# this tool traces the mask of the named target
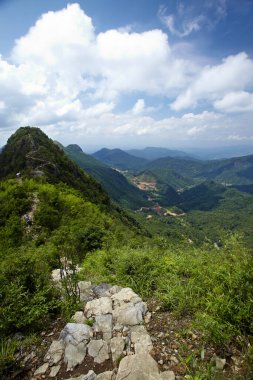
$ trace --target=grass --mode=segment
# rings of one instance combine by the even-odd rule
[[[114,249],[109,251],[98,251],[88,255],[83,265],[83,276],[90,279],[94,282],[107,282],[131,287],[144,298],[156,297],[163,301],[164,309],[172,311],[177,315],[190,315],[196,327],[203,332],[205,340],[220,346],[228,344],[237,334],[253,334],[252,316],[253,312],[253,273],[252,258],[244,248],[236,235],[228,238],[224,247],[218,250],[210,246],[206,245],[200,248],[195,248],[188,246],[175,248],[165,244],[161,248],[153,247],[131,249],[131,248]]]

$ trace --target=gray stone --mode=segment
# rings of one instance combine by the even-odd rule
[[[157,363],[149,354],[144,353],[140,354],[130,355],[123,358],[120,363],[116,379],[117,380],[160,380],[160,377]]]
[[[110,291],[111,287],[111,286],[105,283],[102,283],[96,286],[93,286],[93,291],[96,297],[100,298],[103,297],[110,297],[111,295]]]
[[[135,326],[131,328],[131,340],[134,345],[134,349],[136,354],[144,352],[150,353],[151,352],[153,348],[153,344],[152,343],[151,338],[146,329],[144,326]]]
[[[110,343],[112,358],[113,362],[116,363],[118,359],[122,356],[125,346],[125,340],[121,337],[115,337],[111,339]]]
[[[52,342],[46,355],[45,356],[44,361],[48,361],[50,365],[51,366],[59,363],[63,355],[65,346],[63,341],[59,340],[61,341],[54,341]]]
[[[110,314],[104,314],[102,315],[97,315],[95,318],[96,323],[95,324],[93,327],[95,331],[104,333],[103,334],[103,339],[108,342],[111,339],[112,335],[112,329],[113,325],[112,320],[112,315]]]
[[[93,370],[91,370],[85,375],[80,375],[82,376],[66,379],[69,380],[97,380],[97,377]]]
[[[34,374],[35,376],[44,375],[48,369],[49,367],[49,363],[46,363],[44,364],[37,369]]]
[[[72,343],[70,344],[76,345],[81,342],[91,340],[89,339],[93,337],[93,333],[92,330],[90,326],[84,324],[72,323],[68,323],[61,332],[60,334],[60,338],[59,339],[64,341],[65,344]]]
[[[75,323],[81,324],[85,323],[86,319],[83,312],[81,311],[77,311],[72,317],[71,319],[75,321]]]
[[[94,316],[106,314],[111,314],[112,312],[112,301],[110,297],[100,297],[102,298],[92,300],[92,301],[87,302],[86,306],[85,307],[85,312],[88,318],[92,316]]]
[[[102,340],[91,340],[88,346],[88,354],[94,358],[94,362],[98,363],[102,363],[106,360],[109,359],[108,350],[108,346],[106,342]]]
[[[224,370],[223,369],[226,363],[226,359],[223,359],[217,356],[215,356],[216,368],[220,370]]]
[[[81,342],[77,344],[73,345],[72,343],[68,343],[65,349],[64,360],[64,361],[67,365],[67,370],[73,369],[74,368],[78,365],[82,363],[86,355],[87,347],[87,341],[85,342]]]
[[[139,302],[135,304],[131,302],[129,302],[117,307],[113,310],[113,316],[116,321],[116,323],[124,325],[129,325],[131,326],[143,323],[143,317],[146,311],[146,306],[143,302]]]
[[[97,380],[112,380],[113,372],[114,371],[107,371],[98,375],[97,376]]]
[[[62,331],[60,335],[60,339],[64,342],[65,346],[65,350],[64,359],[65,363],[67,363],[67,370],[69,370],[77,365],[82,363],[86,355],[87,344],[90,339],[93,335],[91,327],[83,324],[68,323]]]
[[[109,291],[111,296],[112,295],[113,295],[119,292],[123,289],[121,286],[120,286],[115,285],[111,287]]]
[[[172,371],[166,371],[161,373],[160,372],[160,376],[161,380],[175,380],[175,373]]]
[[[113,302],[114,308],[118,306],[120,306],[130,302],[133,304],[135,304],[142,301],[140,297],[135,293],[133,291],[131,288],[123,288],[122,290],[116,293],[111,297]]]
[[[61,367],[60,365],[56,365],[58,366],[54,366],[52,367],[50,372],[49,377],[55,377],[58,373]]]

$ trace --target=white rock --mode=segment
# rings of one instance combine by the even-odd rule
[[[85,307],[85,312],[88,318],[92,316],[95,316],[104,314],[108,314],[112,313],[112,301],[110,297],[100,297],[102,298],[92,300],[92,301],[87,302],[86,306]]]
[[[217,356],[215,356],[216,368],[220,370],[224,370],[223,369],[226,363],[226,359],[223,359]]]
[[[152,351],[153,347],[152,341],[145,327],[143,326],[135,326],[131,328],[131,340],[134,345],[134,349],[136,354],[144,352],[150,353]]]
[[[111,298],[112,298],[114,307],[120,306],[126,303],[131,302],[133,303],[131,304],[135,304],[142,301],[140,297],[135,293],[133,291],[131,288],[123,288],[122,290],[114,294]]]
[[[97,377],[93,370],[90,370],[86,375],[82,375],[78,377],[66,379],[69,380],[97,380]]]
[[[58,366],[54,366],[52,367],[50,372],[49,377],[55,377],[58,373],[61,367],[60,365],[56,365]]]
[[[97,376],[97,380],[111,380],[113,375],[113,371],[107,371],[98,375]]]
[[[120,363],[116,379],[117,380],[160,380],[158,366],[155,360],[149,354],[144,353],[140,354],[130,355],[123,358]]]
[[[50,365],[51,366],[57,364],[58,364],[62,357],[64,352],[64,346],[65,348],[64,342],[60,340],[61,341],[54,341],[52,342],[46,355],[45,356],[44,361],[48,361]]]
[[[68,344],[65,349],[64,360],[64,361],[67,365],[67,370],[69,370],[75,368],[75,367],[83,362],[86,355],[87,347],[87,342],[81,342],[76,345],[69,343]]]
[[[36,376],[40,375],[44,375],[48,369],[49,367],[49,363],[46,363],[44,364],[37,369],[34,374]]]
[[[110,314],[105,314],[101,315],[97,315],[95,318],[95,319],[96,322],[94,327],[95,331],[102,332],[103,334],[103,338],[105,341],[109,341],[111,339],[112,335],[112,326],[113,328],[112,315]]]
[[[121,337],[115,337],[111,339],[110,343],[112,358],[113,362],[116,363],[118,359],[122,356],[125,346],[125,340]]]
[[[113,316],[116,321],[116,323],[124,325],[129,325],[131,326],[143,323],[143,317],[146,311],[146,306],[143,302],[139,302],[135,304],[131,302],[129,302],[117,307],[113,310]]]
[[[93,337],[93,332],[90,326],[84,324],[72,323],[68,323],[61,332],[60,334],[60,338],[59,339],[64,341],[65,345],[66,344],[70,343],[74,345],[84,341],[88,341],[89,339]]]
[[[77,311],[72,317],[71,319],[75,321],[76,323],[81,324],[85,323],[86,319],[83,312],[81,311]]]
[[[160,376],[161,380],[175,380],[175,373],[172,371],[166,371],[161,373],[160,372]]]
[[[109,359],[108,350],[108,346],[106,342],[102,340],[91,340],[88,346],[88,354],[94,358],[94,362],[98,363],[102,363],[106,360]]]

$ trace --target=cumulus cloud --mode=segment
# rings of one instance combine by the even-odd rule
[[[253,83],[253,62],[245,52],[225,58],[222,63],[201,69],[195,57],[183,56],[169,41],[167,34],[157,29],[139,33],[133,32],[131,28],[112,30],[96,33],[92,20],[77,4],[72,4],[59,11],[46,13],[31,27],[27,34],[17,40],[8,60],[0,56],[0,123],[6,130],[15,129],[21,125],[36,125],[43,128],[51,136],[65,136],[69,138],[74,133],[75,137],[112,139],[127,136],[135,141],[136,136],[142,138],[159,139],[164,144],[168,138],[182,140],[208,136],[216,138],[217,128],[223,128],[225,138],[227,125],[233,129],[235,124],[219,112],[251,111],[252,107],[252,95],[249,90]],[[199,111],[175,117],[171,115],[171,109],[176,111],[202,104],[203,101],[214,105],[215,112]],[[159,104],[172,102],[171,108],[163,109],[163,118],[148,116],[160,108],[146,106],[146,95],[151,98],[158,95]],[[137,101],[127,112],[119,113],[117,108],[125,95],[133,95]],[[244,126],[246,131],[251,121],[246,120]],[[189,31],[197,28],[197,24],[189,27]]]
[[[217,110],[227,112],[253,112],[253,94],[243,91],[239,91],[237,92],[231,92],[227,94],[221,99],[214,102],[214,105]]]
[[[177,111],[182,109],[196,106],[201,101],[206,100],[214,102],[224,96],[229,92],[235,90],[242,90],[253,85],[253,62],[246,53],[243,52],[236,55],[230,56],[224,59],[220,65],[210,66],[206,66],[199,75],[182,94],[181,93],[171,105],[172,109]]]

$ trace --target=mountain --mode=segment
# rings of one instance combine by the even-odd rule
[[[126,151],[128,153],[134,156],[147,159],[148,160],[153,160],[164,157],[187,157],[191,156],[191,155],[185,152],[178,150],[174,150],[166,148],[156,147],[147,147],[143,149],[133,149]]]
[[[91,176],[82,170],[65,155],[64,151],[60,148],[38,128],[22,127],[15,132],[10,138],[0,154],[0,179],[16,178],[16,172],[21,172],[22,177],[39,177],[43,178],[50,183],[64,183],[82,192],[85,197],[91,201],[97,204],[99,203],[109,205],[110,201],[108,196],[102,188],[100,184],[95,181]]]
[[[135,170],[139,170],[148,162],[146,159],[142,158],[136,157],[120,149],[110,149],[104,148],[92,154],[93,158],[94,157],[100,161],[112,167],[122,170],[126,170],[130,169]]]
[[[230,158],[239,157],[253,154],[253,146],[247,145],[243,145],[241,146],[230,146],[211,148],[188,148],[184,150],[190,154],[188,155],[193,155],[203,160],[216,160]]]
[[[123,206],[135,209],[148,204],[146,193],[142,191],[130,183],[121,173],[116,170],[111,168],[91,155],[85,154],[82,150],[78,145],[72,144],[63,149],[68,154],[70,158],[76,162],[76,164],[86,171],[96,179],[103,187],[114,201],[115,201]]]
[[[199,174],[200,176],[210,180],[214,180],[221,183],[225,183],[231,185],[246,185],[253,184],[253,155],[248,155],[248,156],[229,158],[231,159],[210,161],[205,164]]]

